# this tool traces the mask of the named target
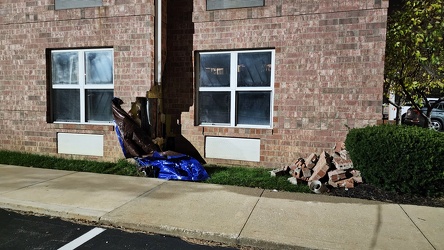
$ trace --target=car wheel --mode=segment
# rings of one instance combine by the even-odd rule
[[[438,120],[432,120],[431,123],[431,128],[437,131],[441,131],[443,128],[443,124]]]

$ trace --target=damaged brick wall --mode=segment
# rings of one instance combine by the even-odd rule
[[[194,26],[192,20],[193,4],[193,0],[170,0],[167,7],[168,11],[167,48],[167,57],[163,79],[164,109],[165,114],[171,115],[171,129],[174,134],[180,134],[180,128],[177,123],[178,118],[180,123],[180,116],[182,112],[187,112],[193,103],[193,95],[194,91],[193,82],[193,42]]]
[[[267,0],[264,7],[206,11],[206,0],[194,0],[193,21],[195,25],[194,50],[223,50],[269,48],[275,48],[276,56],[273,129],[210,127],[196,126],[194,118],[195,106],[191,106],[189,112],[182,113],[182,134],[204,155],[204,136],[222,136],[242,138],[261,138],[260,163],[213,159],[206,159],[211,163],[257,165],[272,167],[303,155],[307,155],[318,150],[328,150],[338,141],[344,140],[347,133],[347,127],[360,127],[376,123],[381,117],[386,24],[388,1],[331,1],[327,0],[313,1],[275,1]]]

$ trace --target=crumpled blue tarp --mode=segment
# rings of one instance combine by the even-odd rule
[[[146,167],[153,167],[157,173],[157,177],[163,179],[173,180],[196,181],[203,181],[209,178],[208,174],[201,164],[196,159],[186,155],[182,154],[167,156],[163,155],[158,152],[154,152],[152,156],[145,157],[141,158],[137,157],[135,159],[138,163],[141,168]]]
[[[199,161],[194,158],[184,154],[164,155],[154,150],[152,156],[138,157],[134,157],[142,171],[151,172],[148,174],[162,179],[173,180],[196,181],[203,181],[208,179],[209,175]],[[115,123],[115,130],[124,155],[126,155],[126,151],[124,145],[122,135],[118,126]]]

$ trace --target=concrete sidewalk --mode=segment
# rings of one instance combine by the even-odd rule
[[[0,165],[0,207],[15,210],[24,211],[70,219],[79,219],[105,226],[120,227],[154,233],[216,241],[231,244],[254,246],[267,249],[444,249],[444,208],[391,204],[355,199],[332,197],[323,195],[276,192],[260,189],[187,182],[171,181],[149,178],[120,176],[56,170]]]

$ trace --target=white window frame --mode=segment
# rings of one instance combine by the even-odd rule
[[[50,63],[51,71],[52,73],[52,53],[69,52],[78,52],[79,70],[78,74],[79,78],[79,85],[71,84],[53,84],[51,78],[50,83],[51,90],[58,89],[74,89],[80,91],[80,122],[60,121],[55,121],[53,117],[54,107],[55,103],[52,103],[50,109],[51,115],[51,119],[53,123],[59,123],[82,124],[92,124],[103,125],[112,124],[112,120],[108,122],[99,122],[95,121],[89,122],[86,121],[86,99],[85,94],[86,90],[114,90],[114,83],[115,79],[114,74],[114,50],[111,48],[99,48],[95,49],[75,49],[55,50],[51,50],[51,59]],[[86,84],[85,59],[85,53],[90,51],[111,51],[113,55],[112,61],[113,67],[113,84]]]
[[[199,100],[199,92],[230,92],[230,123],[200,123],[199,113],[197,109],[199,109],[198,102],[196,108],[196,122],[199,126],[220,127],[256,128],[266,128],[268,129],[273,127],[274,92],[275,70],[275,49],[258,49],[254,50],[247,50],[225,51],[220,51],[198,52],[198,60],[196,69],[197,101]],[[237,72],[238,55],[241,53],[256,53],[259,52],[271,52],[271,64],[270,87],[237,87],[237,74],[232,72]],[[270,125],[236,124],[236,93],[241,91],[258,92],[270,92],[270,112],[269,116],[270,120]],[[200,55],[204,55],[207,54],[230,54],[230,87],[199,87],[200,77]]]

